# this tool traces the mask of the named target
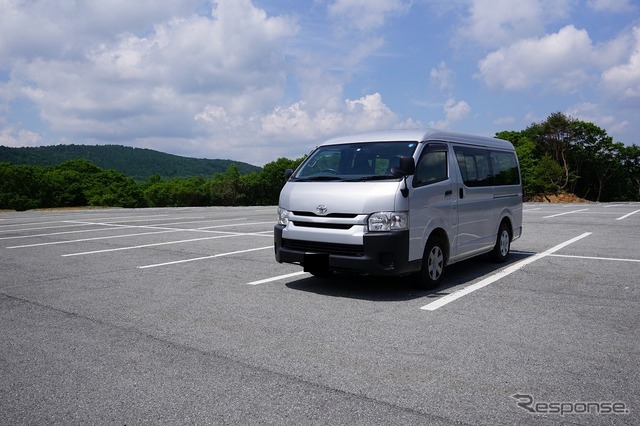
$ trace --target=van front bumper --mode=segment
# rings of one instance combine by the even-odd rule
[[[275,257],[277,262],[298,264],[304,267],[306,271],[327,270],[381,276],[392,276],[405,275],[419,270],[420,262],[408,262],[409,240],[409,231],[399,231],[370,233],[363,235],[363,245],[352,245],[324,243],[283,238],[284,225],[274,225],[274,241]]]

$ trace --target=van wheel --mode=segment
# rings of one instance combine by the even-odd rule
[[[445,258],[445,249],[441,239],[437,237],[431,237],[427,242],[422,262],[419,280],[419,287],[426,290],[430,290],[438,287],[442,280],[446,263]]]
[[[510,229],[507,223],[503,222],[500,226],[497,236],[496,242],[494,248],[490,253],[490,257],[494,262],[501,263],[505,261],[510,251],[510,247],[511,237]]]

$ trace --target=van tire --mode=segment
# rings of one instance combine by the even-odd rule
[[[422,261],[422,266],[419,275],[418,285],[421,289],[430,290],[437,288],[440,284],[442,280],[446,263],[446,256],[445,245],[440,238],[436,236],[431,236],[427,242]]]
[[[502,222],[499,228],[497,236],[495,245],[493,249],[490,253],[491,260],[497,263],[501,263],[505,262],[510,252],[511,234],[510,228],[506,222]]]

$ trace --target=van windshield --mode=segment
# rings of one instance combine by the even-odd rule
[[[414,141],[396,141],[386,142],[374,142],[328,145],[318,147],[302,164],[292,179],[299,181],[359,181],[370,180],[399,179],[401,176],[391,170],[399,166],[400,158],[404,156],[412,157],[418,143]]]

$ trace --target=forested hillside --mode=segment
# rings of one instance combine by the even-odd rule
[[[56,166],[15,165],[0,161],[0,209],[26,210],[40,208],[91,206],[130,207],[151,207],[269,205],[277,204],[280,190],[284,183],[286,169],[297,167],[302,159],[292,160],[282,158],[265,165],[259,172],[240,174],[237,164],[231,164],[226,171],[216,173],[209,178],[200,177],[164,179],[156,174],[144,182],[137,182],[117,171],[103,169],[85,159],[70,160]]]
[[[232,163],[236,165],[239,173],[243,174],[260,171],[259,167],[242,162],[219,159],[200,159],[177,156],[149,149],[128,147],[119,145],[58,145],[54,146],[32,147],[15,148],[0,146],[0,162],[7,162],[16,165],[49,166],[56,166],[69,160],[82,159],[87,160],[101,168],[115,170],[139,182],[148,180],[151,176],[156,175],[165,178],[211,177],[216,173],[221,173],[226,171]]]

